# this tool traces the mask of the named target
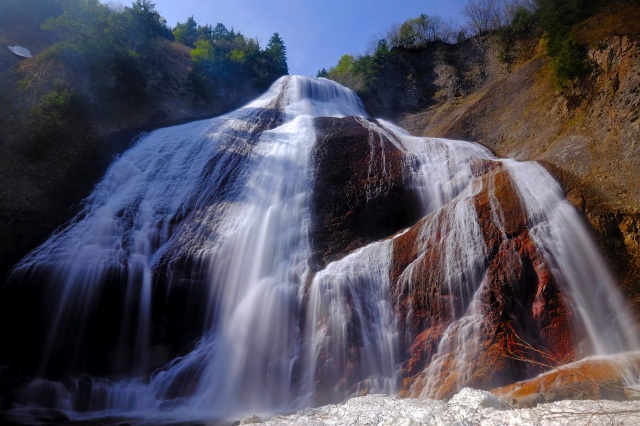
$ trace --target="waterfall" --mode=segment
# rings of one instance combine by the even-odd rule
[[[483,348],[479,336],[488,319],[482,296],[488,291],[491,257],[511,246],[510,211],[505,211],[493,182],[501,169],[510,177],[526,214],[527,230],[535,244],[536,268],[548,268],[562,289],[564,302],[572,307],[575,330],[587,330],[577,342],[576,356],[619,352],[640,348],[629,313],[584,226],[551,177],[538,164],[499,160],[477,143],[411,136],[387,121],[370,119],[354,92],[327,80],[292,76],[281,78],[261,97],[234,112],[215,118],[158,130],[140,136],[133,147],[116,160],[86,202],[81,213],[20,262],[12,271],[8,294],[42,295],[41,307],[25,314],[42,316],[39,323],[26,329],[34,333],[34,379],[23,390],[16,406],[48,406],[63,410],[76,419],[111,415],[174,418],[233,418],[249,413],[269,413],[341,400],[364,393],[397,393],[411,383],[423,382],[413,393],[434,396],[450,373],[458,389],[472,382],[472,361]],[[375,184],[353,191],[366,203],[385,194],[391,171],[387,152],[401,152],[404,181],[421,208],[418,222],[378,241],[369,241],[318,266],[312,260],[315,242],[311,228],[317,218],[311,201],[316,181],[313,151],[318,142],[317,117],[352,117],[367,133],[366,177]],[[417,354],[421,326],[439,330],[434,353],[425,359],[420,378],[408,374],[407,354]],[[437,323],[421,314],[419,280],[441,283],[442,305]],[[488,196],[491,228],[497,244],[487,240],[487,225],[478,220],[480,198]],[[398,252],[404,243],[413,257],[400,269]]]
[[[581,220],[577,213],[564,198],[559,186],[542,166],[536,163],[519,163],[512,160],[508,162],[510,172],[514,178],[530,219],[534,239],[539,248],[549,254],[549,258],[553,263],[553,271],[570,289],[569,294],[586,329],[589,337],[585,344],[591,346],[582,349],[585,353],[610,354],[640,347],[640,340],[634,329],[633,321],[625,309],[617,309],[625,305],[616,288],[615,284]]]
[[[397,390],[398,339],[394,313],[391,304],[389,274],[393,242],[387,240],[372,244],[338,261],[333,262],[325,269],[317,274],[312,282],[308,306],[308,318],[307,335],[311,337],[307,373],[307,390],[311,392],[323,391],[328,393],[327,401],[344,399],[350,395],[365,392],[394,394]],[[348,389],[343,373],[350,363],[355,385],[352,389]],[[349,324],[355,324],[357,333],[349,333]]]

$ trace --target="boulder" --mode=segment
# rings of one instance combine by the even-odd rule
[[[493,389],[492,392],[512,407],[517,408],[526,408],[542,403],[563,400],[602,399],[613,400],[632,400],[637,399],[640,392],[636,389],[628,385],[628,380],[640,374],[640,352],[630,352],[623,354],[588,358],[560,366],[529,380],[519,382],[503,387]]]

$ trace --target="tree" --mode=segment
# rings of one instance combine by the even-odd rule
[[[213,62],[215,59],[215,55],[214,48],[210,41],[206,40],[198,40],[195,44],[194,49],[190,52],[191,56],[194,63],[198,64],[202,64],[208,62]]]
[[[84,52],[92,52],[97,55],[109,53],[109,46],[113,44],[115,32],[112,31],[110,17],[113,12],[106,6],[102,4],[97,0],[86,0],[81,2],[70,0],[62,1],[63,10],[62,14],[48,20],[42,25],[42,29],[53,31],[65,42],[77,49]]]
[[[149,39],[154,37],[173,38],[173,36],[167,26],[165,19],[161,17],[159,13],[155,8],[156,5],[149,0],[135,0],[131,7],[125,8],[125,12],[129,14],[133,23],[139,31],[139,35]]]
[[[337,65],[329,70],[327,74],[327,78],[329,78],[342,84],[349,87],[353,87],[355,82],[355,78],[353,70],[355,62],[355,58],[351,55],[345,54],[340,59]]]
[[[226,26],[221,23],[218,23],[212,31],[212,37],[215,39],[225,39],[230,40],[234,38],[235,34],[233,30],[229,31],[226,27]]]
[[[62,8],[60,0],[2,0],[0,3],[0,23],[5,31],[14,26],[20,26],[23,30],[27,27],[34,27],[38,26],[49,18],[62,13]]]
[[[177,23],[173,31],[173,35],[175,38],[175,40],[185,45],[190,47],[194,47],[196,42],[198,38],[198,26],[192,15],[190,16],[185,23]]]
[[[135,0],[131,7],[124,7],[121,12],[117,12],[112,15],[113,26],[118,25],[117,33],[119,38],[118,43],[126,48],[144,56],[149,57],[157,56],[154,41],[158,38],[173,40],[173,34],[166,24],[166,20],[162,18],[155,8],[155,4],[148,0]]]
[[[392,24],[389,28],[386,33],[386,39],[391,46],[394,47],[400,46],[400,31],[401,25],[396,23],[397,24]]]
[[[410,20],[414,28],[416,36],[416,46],[422,47],[427,45],[429,43],[443,38],[441,33],[444,26],[443,20],[438,16],[429,16],[425,14],[422,14],[418,17]]]
[[[430,16],[422,13],[419,17],[406,20],[402,25],[393,25],[387,33],[387,39],[390,45],[394,47],[402,47],[412,49],[420,48],[424,47],[428,44],[437,40],[448,41],[454,41],[459,29],[452,23],[446,23],[440,16]]]
[[[469,26],[478,34],[482,34],[499,27],[501,22],[497,0],[470,0],[463,9],[463,13],[467,18]]]
[[[405,21],[400,27],[398,34],[398,38],[396,42],[398,46],[409,48],[415,47],[417,38],[417,35],[414,26],[411,21]]]
[[[276,31],[269,40],[265,53],[268,67],[271,75],[277,77],[288,74],[288,69],[286,53],[286,48],[282,39]]]
[[[468,26],[477,34],[481,34],[507,26],[514,18],[517,12],[521,7],[531,11],[536,7],[532,0],[470,0],[463,9],[463,13],[467,18]]]
[[[376,48],[373,55],[375,59],[382,60],[387,59],[391,52],[388,43],[386,39],[379,39],[376,45]]]

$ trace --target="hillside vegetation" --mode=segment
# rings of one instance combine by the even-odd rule
[[[0,191],[0,275],[78,211],[80,203],[104,172],[114,156],[129,146],[133,137],[144,130],[224,113],[237,107],[261,93],[277,78],[288,73],[285,43],[276,32],[263,49],[258,42],[222,25],[199,25],[192,17],[170,29],[150,0],[135,0],[129,7],[104,4],[97,0],[4,0],[0,5],[0,43],[4,45],[20,45],[30,49],[35,56],[31,59],[20,59],[3,46],[0,50],[0,101],[4,108],[0,121],[0,179],[4,182]]]

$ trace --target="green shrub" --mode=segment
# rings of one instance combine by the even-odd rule
[[[25,78],[18,80],[18,85],[19,89],[24,91],[25,90],[29,87],[30,83],[31,82],[27,79]]]
[[[30,128],[30,137],[26,141],[23,147],[23,153],[29,158],[36,160],[43,158],[49,151],[52,146],[60,145],[60,139],[64,139],[65,129],[69,121],[76,118],[77,114],[81,109],[78,100],[71,90],[60,82],[56,82],[53,89],[42,96],[36,106],[32,108],[25,120],[25,125]]]
[[[611,2],[610,0],[539,0],[539,14],[540,24],[545,33],[547,44],[547,52],[551,59],[557,85],[562,89],[566,88],[571,81],[585,76],[589,70],[589,64],[587,58],[587,46],[580,42],[576,36],[576,28],[578,24],[594,14],[604,5]]]
[[[579,43],[574,35],[570,34],[562,43],[556,55],[553,59],[552,63],[554,67],[555,71],[556,84],[561,88],[566,88],[569,82],[574,79],[584,77],[588,72],[590,68],[587,58],[587,48],[583,44]]]

